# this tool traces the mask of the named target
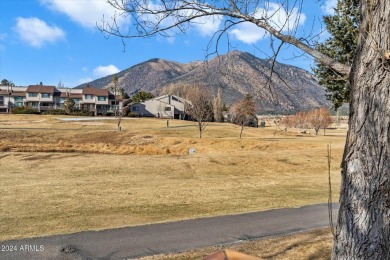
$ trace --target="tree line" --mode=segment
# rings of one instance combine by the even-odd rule
[[[299,130],[299,132],[306,133],[308,129],[314,129],[316,135],[318,135],[319,130],[323,128],[324,136],[326,130],[333,122],[333,120],[330,112],[326,107],[322,107],[309,111],[304,111],[296,113],[295,115],[283,117],[280,121],[276,122],[286,127],[283,129],[287,132],[287,128],[291,127],[295,128]]]

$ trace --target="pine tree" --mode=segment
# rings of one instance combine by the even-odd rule
[[[67,114],[71,114],[74,110],[75,108],[75,104],[74,100],[73,100],[69,97],[67,97],[64,103],[64,109]]]
[[[327,30],[331,36],[326,41],[317,44],[316,49],[342,63],[348,65],[352,65],[355,54],[359,30],[359,1],[355,0],[338,0],[334,15],[325,16],[324,21]],[[332,101],[335,109],[336,110],[344,104],[350,101],[350,88],[349,79],[345,76],[324,65],[317,61],[314,71],[319,80],[321,86],[325,87],[327,94],[327,98]]]
[[[222,108],[222,88],[218,88],[217,95],[214,99],[213,105],[214,113],[214,120],[217,122],[223,122],[224,118],[223,119]]]

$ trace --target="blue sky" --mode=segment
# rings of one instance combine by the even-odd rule
[[[74,87],[80,84],[108,75],[112,74],[152,58],[160,58],[183,63],[196,60],[203,60],[206,55],[206,48],[212,34],[222,24],[218,21],[206,21],[189,30],[185,36],[177,36],[170,38],[157,37],[145,39],[134,39],[126,40],[126,48],[125,52],[120,39],[115,37],[105,37],[96,27],[96,22],[100,21],[102,17],[112,15],[113,12],[104,0],[0,0],[0,7],[2,11],[0,18],[0,79],[6,79],[13,82],[20,87],[41,82],[46,85],[57,85],[61,81],[65,87]],[[236,49],[249,52],[261,58],[266,58],[266,53],[270,53],[270,43],[267,37],[262,37],[263,33],[258,29],[246,23],[231,29],[228,33],[231,45]],[[300,35],[308,35],[311,31],[315,34],[322,31],[321,19],[322,15],[331,13],[336,0],[305,0],[303,6],[298,27]],[[296,57],[302,53],[292,47],[285,47],[278,58],[279,62],[290,64],[309,70],[312,63],[312,59],[306,56]],[[227,42],[222,41],[219,52],[223,53],[227,51]],[[274,7],[269,7],[279,11],[275,0]],[[123,26],[127,26],[127,21],[123,20]],[[279,15],[283,18],[283,11]]]

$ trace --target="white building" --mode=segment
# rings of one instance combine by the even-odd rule
[[[53,109],[63,109],[65,100],[70,97],[75,103],[75,107],[78,109],[93,112],[96,114],[104,114],[113,113],[122,109],[122,99],[106,89],[100,89],[89,87],[85,87],[82,89],[75,89],[57,88],[53,86],[31,85],[27,87],[20,87],[0,86],[0,112],[9,112],[14,107],[20,107],[24,106],[36,109],[40,112]]]
[[[187,116],[186,111],[191,104],[191,102],[187,100],[177,96],[173,95],[165,95],[146,100],[139,103],[133,104],[130,107],[130,111],[135,114],[139,116],[168,118],[183,119]]]

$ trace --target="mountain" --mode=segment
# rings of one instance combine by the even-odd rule
[[[211,88],[213,93],[217,92],[218,87],[222,87],[223,103],[232,104],[248,94],[252,95],[257,104],[260,113],[289,113],[302,110],[307,110],[317,107],[330,105],[326,99],[324,89],[320,87],[314,75],[302,69],[292,66],[264,60],[244,52],[234,51],[227,54],[219,56],[207,62],[193,62],[186,64],[159,59],[152,59],[133,66],[118,73],[118,82],[117,87],[123,87],[130,95],[142,90],[157,94],[166,92],[171,86],[203,86]],[[106,88],[113,87],[112,76],[107,76],[76,87],[80,88],[88,84],[93,87]]]

